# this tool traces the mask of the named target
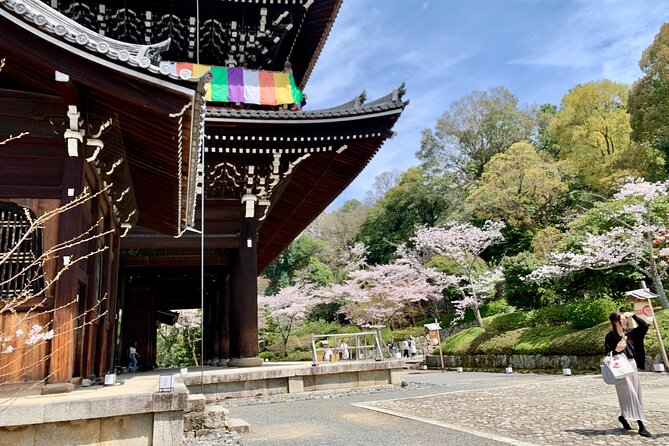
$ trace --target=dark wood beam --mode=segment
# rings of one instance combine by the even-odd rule
[[[166,256],[126,256],[122,258],[122,266],[131,268],[134,267],[144,267],[148,266],[155,267],[163,267],[182,266],[186,267],[197,266],[201,265],[201,257],[198,255],[170,255]],[[205,266],[221,266],[229,264],[229,257],[224,255],[217,256],[205,256]]]
[[[178,238],[172,238],[164,236],[148,235],[133,235],[122,239],[121,244],[121,249],[139,249],[162,248],[199,248],[201,243],[199,237],[186,236]],[[239,247],[239,238],[238,234],[214,234],[205,236],[205,247],[218,249],[233,248]]]

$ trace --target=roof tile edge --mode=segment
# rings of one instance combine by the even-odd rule
[[[187,79],[161,70],[158,64],[160,60],[160,54],[168,49],[170,44],[170,39],[154,44],[144,45],[132,44],[115,40],[92,31],[42,2],[37,0],[0,0],[0,4],[7,10],[17,15],[26,22],[34,24],[40,29],[54,35],[67,42],[78,45],[93,53],[101,54],[112,60],[121,62],[132,67],[146,70],[153,74],[159,74],[175,80],[198,82],[201,78],[191,78]],[[211,74],[205,73],[200,77],[206,81]]]

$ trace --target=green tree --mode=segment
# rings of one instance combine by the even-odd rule
[[[515,142],[531,140],[535,127],[534,110],[519,108],[517,98],[505,87],[497,86],[484,91],[475,91],[466,96],[451,103],[449,108],[437,122],[434,130],[426,129],[422,132],[421,148],[416,155],[427,171],[434,173],[455,172],[469,179],[478,179],[486,163],[496,154],[504,152]]]
[[[630,91],[628,108],[631,116],[631,125],[633,130],[632,137],[636,142],[647,142],[653,147],[662,151],[665,157],[669,156],[669,23],[663,25],[650,46],[644,51],[639,64],[644,75],[634,83]]]
[[[281,289],[294,284],[297,277],[301,274],[309,275],[311,267],[314,272],[313,282],[320,282],[324,276],[322,270],[325,265],[321,262],[317,261],[317,254],[321,252],[326,246],[326,242],[322,240],[318,240],[307,236],[300,236],[290,244],[288,248],[276,259],[267,267],[262,276],[270,280],[264,294],[271,296],[275,294]]]
[[[563,97],[560,110],[550,123],[548,129],[557,142],[559,149],[559,158],[565,162],[566,168],[573,172],[589,189],[607,193],[619,186],[625,177],[641,177],[651,180],[657,179],[663,171],[664,161],[660,153],[649,147],[632,142],[631,137],[630,117],[627,111],[628,87],[624,84],[603,80],[576,86]]]
[[[539,308],[542,304],[542,296],[543,292],[541,287],[537,282],[523,280],[523,278],[541,266],[541,261],[533,254],[529,252],[524,252],[512,257],[506,257],[502,262],[504,277],[504,288],[506,299],[509,304],[522,309],[534,309]]]
[[[536,115],[536,126],[537,130],[536,147],[538,151],[546,152],[556,159],[559,157],[559,149],[558,142],[548,130],[550,123],[557,113],[559,108],[553,104],[542,104],[539,109]]]
[[[441,221],[462,218],[463,206],[462,189],[458,187],[453,175],[427,176],[421,168],[411,168],[402,175],[399,184],[388,191],[371,209],[358,234],[358,239],[364,243],[368,250],[367,260],[371,264],[388,263],[392,258],[398,245],[409,240],[418,226],[433,226]]]
[[[495,155],[486,165],[477,186],[466,199],[466,203],[476,217],[483,219],[501,220],[517,227],[524,227],[536,232],[539,228],[547,226],[563,201],[563,197],[569,186],[562,180],[563,175],[558,168],[558,164],[545,153],[538,153],[531,144],[524,142],[513,144],[506,152]]]

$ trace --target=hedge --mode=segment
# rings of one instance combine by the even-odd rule
[[[539,354],[562,355],[594,355],[603,354],[604,349],[603,345],[604,337],[611,329],[610,323],[607,321],[590,328],[580,329],[565,326],[551,327],[525,327],[504,331],[485,330],[479,327],[475,327],[464,330],[446,339],[441,346],[444,353],[451,355],[478,354]],[[669,344],[669,310],[658,310],[656,314],[664,341]],[[659,351],[657,338],[652,325],[645,341],[647,354],[657,355]],[[496,322],[500,319],[511,315],[501,315],[488,319],[490,325],[496,323],[502,325],[510,322]]]

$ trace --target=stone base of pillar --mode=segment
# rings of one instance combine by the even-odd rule
[[[263,359],[258,357],[254,357],[252,358],[234,358],[227,362],[227,367],[255,367],[263,365]]]
[[[228,365],[229,360],[227,359],[220,359],[215,365],[220,367],[224,367]]]

